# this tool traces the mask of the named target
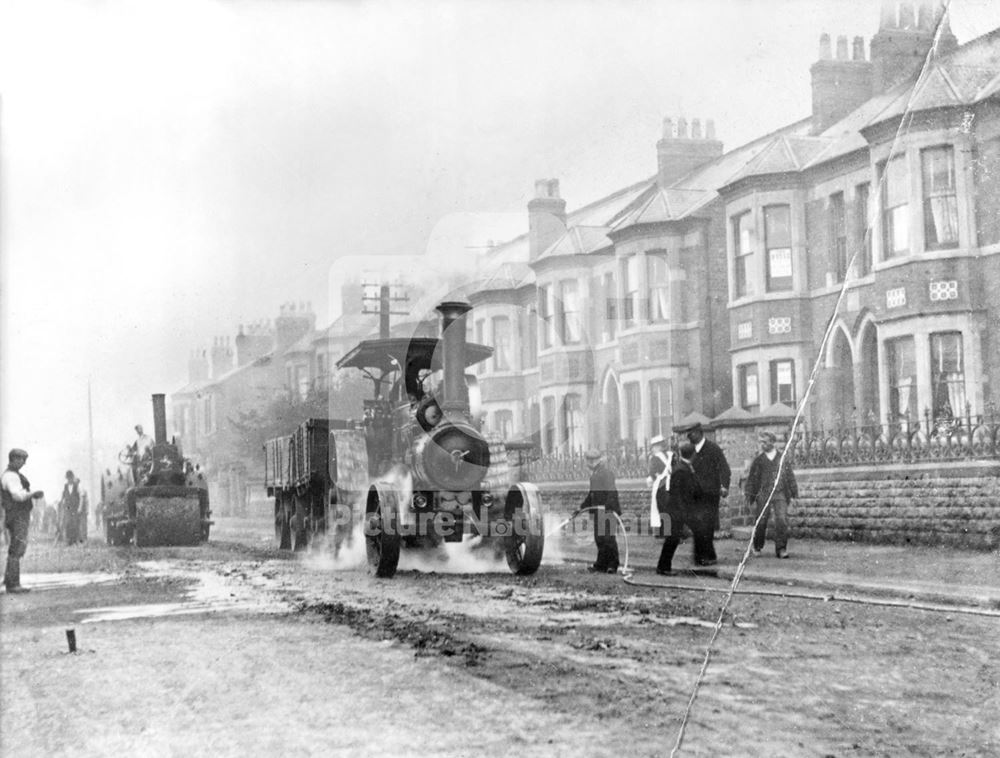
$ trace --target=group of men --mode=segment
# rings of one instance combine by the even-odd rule
[[[720,525],[719,514],[721,500],[728,496],[732,473],[724,453],[715,442],[706,438],[701,424],[697,422],[674,427],[673,432],[686,438],[675,451],[668,451],[663,436],[652,438],[647,483],[651,491],[651,524],[664,539],[656,570],[661,575],[672,575],[674,553],[689,529],[692,537],[694,565],[703,570],[718,563],[713,537]],[[773,513],[775,521],[774,541],[777,558],[788,558],[788,510],[790,502],[798,496],[797,485],[790,463],[777,453],[775,434],[766,431],[759,434],[760,454],[752,461],[744,486],[746,501],[754,506],[755,520],[752,544],[753,554],[760,555],[764,547],[768,522]],[[591,472],[589,491],[578,512],[592,512],[597,558],[588,570],[599,573],[616,573],[620,566],[616,533],[622,513],[614,474],[601,452],[588,451],[585,457]]]

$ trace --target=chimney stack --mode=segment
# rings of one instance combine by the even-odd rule
[[[668,187],[699,167],[721,156],[723,152],[723,143],[716,139],[714,121],[710,119],[705,121],[705,128],[703,137],[701,118],[694,118],[691,123],[691,137],[688,136],[688,123],[686,117],[678,117],[675,135],[673,122],[672,118],[664,118],[662,138],[657,142],[658,172],[658,181],[661,187]]]
[[[235,354],[237,367],[242,367],[251,363],[267,354],[273,348],[273,333],[260,322],[247,325],[247,327],[240,325],[235,341]]]
[[[912,2],[899,2],[895,0],[882,0],[879,32],[871,39],[870,56],[873,69],[872,80],[872,94],[877,95],[904,81],[914,78],[918,74],[934,43],[935,28],[945,12],[942,0],[922,0],[917,11]],[[936,54],[942,55],[947,54],[957,48],[957,40],[951,31],[948,17],[944,16]]]
[[[233,352],[229,346],[227,338],[220,337],[216,337],[213,342],[209,358],[211,370],[211,379],[217,379],[233,368]]]
[[[872,83],[872,65],[865,60],[863,37],[855,37],[853,41],[853,55],[848,58],[848,41],[845,35],[838,36],[836,42],[836,59],[830,57],[830,36],[825,33],[820,36],[819,49],[819,59],[810,69],[812,85],[812,134],[819,134],[857,108],[871,97]]]
[[[188,377],[190,383],[200,382],[208,379],[210,375],[209,364],[205,350],[198,349],[191,352],[189,356],[188,369]]]
[[[529,259],[534,260],[566,232],[566,201],[560,198],[558,179],[537,179],[535,183],[535,196],[528,202],[529,230]]]
[[[279,316],[274,323],[274,347],[277,353],[281,354],[302,337],[315,329],[315,315],[306,303],[297,304],[292,302],[284,304],[280,307]]]

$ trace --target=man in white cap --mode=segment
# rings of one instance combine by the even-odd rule
[[[9,453],[9,465],[0,478],[0,494],[2,498],[4,518],[4,527],[9,533],[9,546],[4,578],[4,583],[7,593],[12,594],[24,593],[30,591],[20,585],[20,560],[26,551],[33,498],[43,497],[42,490],[31,491],[29,481],[20,471],[28,457],[27,451],[14,447]]]
[[[665,450],[666,444],[663,435],[656,435],[650,441],[651,452],[649,458],[649,467],[646,482],[651,491],[650,504],[650,525],[652,529],[659,530],[663,534],[662,528],[663,524],[661,514],[667,509],[667,497],[672,469],[672,461],[673,453]]]

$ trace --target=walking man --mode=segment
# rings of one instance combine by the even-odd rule
[[[675,433],[684,433],[695,449],[694,455],[691,462],[706,516],[706,523],[701,526],[708,532],[701,535],[702,552],[697,559],[698,566],[708,566],[717,564],[717,557],[714,545],[714,532],[719,528],[719,515],[720,499],[727,496],[731,477],[731,471],[723,452],[717,444],[705,438],[701,422],[693,423],[674,427]],[[699,535],[695,534],[696,548]]]
[[[12,594],[28,592],[20,583],[20,560],[26,551],[33,498],[42,497],[44,493],[40,490],[31,491],[29,481],[20,471],[26,462],[28,455],[26,451],[16,448],[9,452],[9,465],[0,478],[0,494],[2,498],[4,517],[4,527],[8,534],[8,551],[4,579],[4,584],[8,593]]]
[[[605,573],[616,573],[619,567],[619,552],[615,534],[618,520],[612,514],[620,515],[621,511],[614,473],[610,469],[599,451],[592,450],[584,454],[587,464],[591,471],[589,491],[579,510],[583,511],[590,510],[594,521],[594,537],[598,552],[596,561],[588,570],[592,572]]]
[[[760,555],[765,543],[767,523],[773,510],[775,520],[774,539],[777,558],[789,558],[787,547],[789,533],[788,511],[791,500],[798,497],[797,483],[789,460],[779,455],[775,447],[776,436],[766,431],[760,433],[758,438],[762,451],[752,462],[744,490],[747,502],[755,504],[755,527],[753,535],[753,550],[755,555]]]
[[[704,552],[704,543],[706,532],[703,523],[708,517],[694,473],[691,463],[694,453],[694,446],[689,442],[683,442],[679,448],[678,453],[679,459],[670,476],[670,489],[666,494],[663,514],[665,530],[669,528],[657,564],[657,574],[669,576],[672,572],[672,560],[677,547],[683,539],[685,526],[691,529],[694,539],[694,563],[699,564]],[[707,537],[711,538],[710,530]]]

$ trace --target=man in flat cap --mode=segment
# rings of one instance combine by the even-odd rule
[[[765,543],[767,523],[773,510],[775,520],[774,541],[777,558],[789,558],[787,547],[789,533],[788,520],[788,510],[791,500],[798,497],[797,483],[789,460],[778,453],[775,447],[776,437],[772,432],[764,431],[758,435],[761,452],[752,462],[744,488],[746,501],[755,505],[755,527],[753,537],[754,555],[760,555]]]
[[[617,527],[617,519],[610,514],[621,514],[615,476],[599,451],[591,450],[585,454],[586,462],[591,471],[589,491],[581,506],[579,511],[590,511],[594,522],[594,537],[598,552],[596,561],[588,570],[592,572],[605,573],[616,573],[619,567],[619,551],[615,535]]]
[[[19,472],[26,462],[28,455],[26,451],[15,447],[8,453],[9,465],[0,478],[0,498],[2,498],[4,527],[9,532],[9,546],[4,578],[4,583],[7,593],[12,594],[28,592],[20,583],[20,560],[26,551],[33,498],[42,497],[44,493],[40,490],[31,491],[29,480]]]
[[[696,564],[702,566],[709,566],[717,563],[717,557],[714,545],[714,532],[719,526],[719,506],[721,498],[727,496],[731,478],[731,471],[723,452],[717,444],[705,438],[701,422],[695,422],[674,427],[675,433],[684,434],[695,449],[691,463],[701,496],[701,502],[707,516],[699,531],[692,530],[695,544]]]

